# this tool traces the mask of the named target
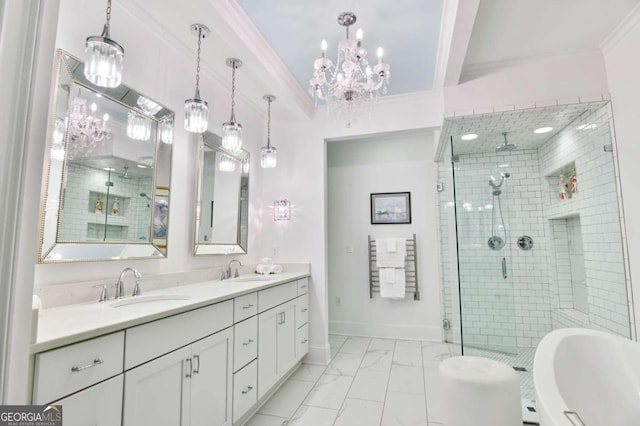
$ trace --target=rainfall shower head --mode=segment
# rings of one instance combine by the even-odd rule
[[[503,132],[502,134],[504,138],[504,144],[497,147],[496,148],[496,153],[507,152],[517,149],[517,145],[513,144],[509,144],[507,140],[507,132]]]
[[[124,166],[124,171],[122,175],[120,177],[124,179],[130,179],[133,178],[129,175],[128,170],[129,167],[128,166]]]

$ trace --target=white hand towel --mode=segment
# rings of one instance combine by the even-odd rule
[[[382,274],[385,274],[385,279],[388,285],[389,284],[395,284],[396,282],[395,278],[396,274],[395,268],[382,268],[381,271]]]
[[[396,239],[396,253],[388,253],[388,239],[376,239],[376,266],[379,268],[405,268],[406,246],[406,239]]]
[[[391,239],[387,239],[387,253],[396,253],[397,251],[397,239],[393,238],[389,238]]]
[[[272,265],[271,269],[271,273],[275,274],[279,274],[283,272],[283,269],[282,265],[274,264],[276,265]]]
[[[256,267],[256,273],[259,274],[269,274],[271,271],[271,265],[259,264]]]
[[[405,268],[384,268],[380,270],[380,293],[382,298],[403,299],[405,296],[406,283],[405,276]],[[392,283],[387,280],[388,276],[387,271],[391,271],[394,275],[394,282]]]

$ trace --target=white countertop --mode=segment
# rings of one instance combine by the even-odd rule
[[[152,321],[234,298],[238,296],[309,276],[307,272],[285,272],[280,274],[263,276],[241,276],[238,280],[210,281],[144,292],[142,296],[167,295],[190,296],[185,300],[167,300],[113,307],[117,301],[112,300],[103,303],[95,302],[63,306],[49,309],[44,309],[39,312],[37,341],[30,346],[31,354],[50,350],[62,346],[114,332]],[[269,280],[243,281],[254,277]],[[130,299],[130,296],[119,301]]]

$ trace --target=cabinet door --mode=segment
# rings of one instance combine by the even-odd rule
[[[233,369],[233,329],[229,328],[192,344],[193,374],[191,383],[190,426],[219,426],[232,424],[232,391]]]
[[[191,347],[184,347],[131,370],[125,373],[123,426],[139,426],[143,425],[166,426],[188,426],[189,389],[191,378],[191,366],[187,359],[191,359]]]
[[[123,375],[119,375],[113,378],[51,404],[56,405],[63,405],[64,426],[85,426],[89,425],[104,426],[121,426],[123,383]]]
[[[279,306],[260,314],[258,318],[258,398],[262,398],[267,392],[276,382],[278,378],[278,351],[277,347],[278,341],[277,336],[278,322],[281,318]]]
[[[296,334],[297,330],[296,325],[296,308],[295,301],[290,301],[278,307],[281,314],[281,318],[278,322],[277,337],[277,364],[278,378],[288,371],[296,362]]]

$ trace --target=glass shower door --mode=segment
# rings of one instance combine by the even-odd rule
[[[459,286],[461,317],[462,346],[465,354],[475,354],[476,350],[487,350],[513,354],[517,353],[515,305],[510,252],[513,248],[513,237],[509,232],[509,172],[496,161],[495,155],[481,154],[456,155],[453,163]]]

